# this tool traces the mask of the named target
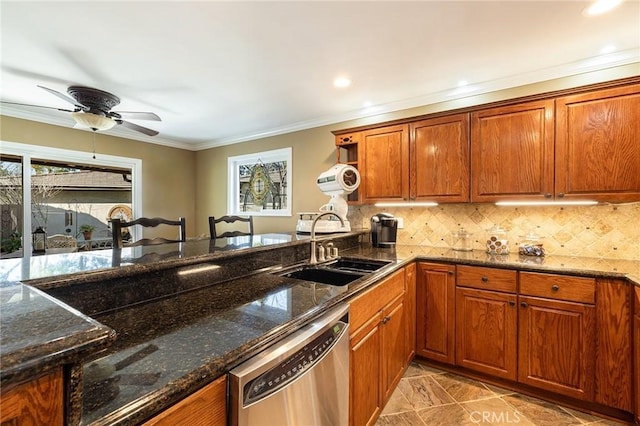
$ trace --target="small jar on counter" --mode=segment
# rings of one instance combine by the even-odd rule
[[[502,255],[509,254],[509,249],[507,235],[506,231],[497,224],[488,230],[488,238],[486,244],[486,249],[487,253],[492,254],[498,254]]]
[[[541,241],[541,237],[532,230],[525,236],[523,242],[519,244],[519,254],[529,256],[536,256],[540,257],[545,255],[545,250]]]

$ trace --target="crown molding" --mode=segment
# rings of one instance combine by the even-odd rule
[[[601,71],[633,64],[638,65],[635,75],[640,75],[640,51],[636,49],[629,49],[548,68],[541,69],[519,75],[515,75],[454,88],[380,105],[298,122],[262,131],[202,142],[187,142],[174,140],[160,136],[151,137],[116,126],[112,129],[101,133],[134,140],[186,150],[197,151],[245,142],[348,121],[367,118],[375,123],[375,117],[380,115],[442,102],[456,100],[536,83]],[[49,124],[73,128],[73,120],[16,108],[10,105],[3,105],[0,114]],[[91,131],[87,129],[75,129],[78,130]]]

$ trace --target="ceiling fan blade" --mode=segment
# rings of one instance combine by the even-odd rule
[[[86,111],[90,110],[89,109],[74,99],[62,93],[52,89],[39,85],[38,86],[38,87],[45,90],[61,99],[62,99],[72,104],[81,110]]]
[[[30,107],[41,108],[52,109],[64,112],[77,112],[81,110],[79,109],[71,110],[53,107],[38,105],[27,104],[19,103],[14,102],[0,101],[3,104],[15,105],[20,106],[25,106]]]
[[[116,119],[122,119],[120,118],[129,119],[149,120],[158,121],[162,121],[160,117],[154,113],[150,112],[141,112],[119,111],[112,111],[108,114]]]
[[[144,127],[140,126],[136,124],[126,121],[118,119],[115,120],[118,124],[133,130],[140,132],[149,136],[155,136],[160,132]]]

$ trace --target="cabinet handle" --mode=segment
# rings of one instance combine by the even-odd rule
[[[449,276],[450,275],[454,275],[454,272],[452,271],[448,271]]]
[[[552,285],[551,290],[552,288],[552,291],[556,292],[561,288],[557,285],[556,284]]]
[[[563,193],[558,193],[557,196],[558,198],[562,198],[566,195]]]
[[[385,324],[391,319],[389,316],[385,316],[384,318],[383,316],[382,323]]]
[[[489,278],[488,280],[488,277],[484,276],[482,276],[481,280],[484,282],[488,282]]]
[[[521,302],[521,307],[526,308],[528,305],[526,302]]]
[[[515,306],[516,302],[512,300],[508,300],[510,301],[508,302],[510,306],[513,306],[511,307]]]
[[[552,196],[552,194],[550,193],[545,193],[544,196],[546,198],[551,198]]]

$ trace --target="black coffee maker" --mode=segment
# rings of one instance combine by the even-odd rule
[[[373,247],[394,247],[396,243],[398,221],[393,215],[386,213],[379,213],[371,217],[371,240]]]

